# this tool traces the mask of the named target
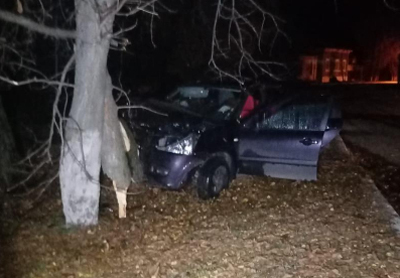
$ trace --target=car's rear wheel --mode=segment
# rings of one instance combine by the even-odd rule
[[[197,181],[197,186],[198,196],[202,199],[207,199],[214,198],[218,197],[221,191],[229,186],[230,180],[230,170],[228,165],[223,158],[213,158],[204,165],[199,171],[199,175]]]

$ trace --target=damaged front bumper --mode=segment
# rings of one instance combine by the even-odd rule
[[[187,179],[191,171],[203,164],[204,160],[196,156],[192,155],[183,155],[166,152],[165,151],[153,150],[147,162],[147,171],[148,175],[152,177],[157,182],[171,189],[177,189],[181,188],[183,184]]]

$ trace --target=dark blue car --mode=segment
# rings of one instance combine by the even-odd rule
[[[179,87],[164,100],[150,100],[142,105],[149,109],[135,109],[123,114],[133,132],[140,147],[140,154],[146,173],[167,188],[178,189],[191,177],[197,185],[199,197],[205,199],[217,197],[222,190],[227,187],[237,173],[260,175],[299,180],[315,180],[317,176],[317,167],[320,150],[328,144],[339,132],[342,125],[341,113],[334,101],[329,97],[315,90],[303,89],[268,88],[252,91],[245,91],[238,87],[193,85]]]

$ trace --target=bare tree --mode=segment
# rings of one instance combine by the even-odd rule
[[[18,25],[40,34],[60,40],[72,40],[74,44],[74,52],[66,63],[61,73],[52,78],[46,76],[30,78],[20,81],[1,75],[0,80],[16,86],[37,83],[42,83],[56,87],[56,94],[53,110],[53,119],[48,140],[36,152],[49,153],[53,135],[57,131],[61,134],[62,146],[59,175],[64,213],[67,225],[95,225],[98,221],[98,211],[100,188],[99,177],[101,168],[113,181],[119,205],[119,217],[126,217],[126,196],[131,177],[125,152],[136,146],[124,143],[123,134],[117,115],[118,110],[112,96],[113,86],[107,67],[107,59],[110,49],[124,49],[128,43],[123,34],[135,27],[135,24],[122,30],[113,31],[116,16],[127,17],[142,12],[150,16],[152,26],[153,18],[157,16],[156,5],[164,6],[161,2],[154,0],[139,1],[133,0],[74,0],[75,13],[70,16],[75,17],[75,29],[64,29],[46,25],[44,21],[33,20],[21,15],[0,10],[0,20]],[[244,68],[256,74],[266,74],[275,78],[271,67],[282,64],[260,60],[253,55],[255,49],[263,51],[265,36],[269,35],[271,45],[277,36],[282,33],[278,25],[279,20],[254,0],[238,1],[234,0],[226,1],[216,0],[215,14],[212,26],[210,64],[220,76],[227,76],[241,82]],[[68,118],[57,106],[64,87],[73,88],[73,98]],[[72,69],[75,64],[74,83],[67,83],[67,73]],[[231,61],[236,58],[234,71],[227,61]],[[20,1],[16,0],[18,13]],[[48,13],[43,5],[43,15]],[[57,176],[53,176],[48,182],[53,181]],[[273,27],[269,29],[265,28],[266,24]]]
[[[278,1],[274,0],[264,1],[251,1],[247,0],[241,1],[232,0],[224,1],[210,1],[192,0],[186,2],[182,8],[184,12],[179,17],[179,24],[187,27],[178,29],[173,33],[176,40],[172,54],[169,58],[168,65],[168,71],[182,80],[192,81],[197,80],[204,74],[209,78],[229,79],[240,82],[247,79],[265,75],[271,78],[276,79],[280,77],[280,73],[284,73],[286,69],[283,64],[272,61],[272,48],[287,39],[281,28],[283,21],[275,15],[278,9]]]
[[[373,64],[373,80],[379,80],[379,76],[384,69],[390,72],[391,79],[392,81],[397,80],[398,66],[398,57],[400,54],[400,39],[392,37],[385,37],[377,43],[375,48],[375,52]]]
[[[243,80],[245,70],[250,71],[254,76],[262,75],[266,75],[274,79],[279,79],[273,68],[276,67],[285,68],[284,64],[271,61],[266,61],[255,56],[257,49],[260,54],[271,50],[275,42],[279,36],[287,37],[280,27],[282,20],[269,11],[263,6],[261,1],[251,0],[238,1],[234,0],[223,1],[217,0],[213,25],[212,32],[211,52],[209,61],[209,65],[221,76],[225,76],[233,79],[241,83]],[[224,66],[224,61],[230,61],[228,66]],[[233,63],[237,66],[232,69],[231,65]]]
[[[0,159],[0,215],[2,208],[2,200],[6,190],[6,187],[9,183],[9,176],[10,167],[14,157],[16,156],[15,143],[11,129],[8,122],[7,116],[5,113],[3,105],[1,95],[0,98],[0,154],[1,152]]]
[[[148,12],[154,10],[155,1],[79,0],[75,0],[75,12],[76,30],[66,30],[47,26],[24,17],[5,11],[0,11],[0,19],[22,26],[36,32],[59,39],[73,39],[75,43],[75,51],[64,68],[58,81],[45,78],[34,78],[21,81],[16,81],[4,76],[0,79],[14,85],[22,85],[34,83],[44,83],[57,86],[57,94],[53,112],[53,123],[48,141],[39,150],[49,150],[55,127],[61,133],[63,140],[62,152],[60,162],[60,179],[63,207],[67,225],[92,225],[97,224],[100,186],[99,181],[100,169],[101,165],[104,171],[114,182],[119,203],[121,202],[120,217],[125,217],[126,192],[131,180],[120,127],[118,122],[116,105],[112,97],[113,86],[107,68],[107,60],[110,44],[117,47],[124,41],[121,37],[129,28],[113,33],[113,25],[115,16],[132,16],[141,11]],[[58,108],[58,101],[64,86],[74,87],[74,94],[71,110],[67,119]],[[65,79],[67,73],[75,61],[75,73],[74,84],[66,84]]]

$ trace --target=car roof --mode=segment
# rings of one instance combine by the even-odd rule
[[[178,86],[178,88],[185,87],[190,87],[209,88],[214,88],[219,89],[230,90],[239,92],[244,91],[239,85],[232,84],[228,83],[218,83],[214,84],[210,83],[195,83],[191,84],[186,84]]]

